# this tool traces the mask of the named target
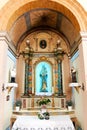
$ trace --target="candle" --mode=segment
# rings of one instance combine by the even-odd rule
[[[32,93],[34,93],[34,87],[32,87]]]

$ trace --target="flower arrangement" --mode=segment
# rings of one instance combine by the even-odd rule
[[[50,117],[50,113],[46,111],[47,112],[41,113],[43,112],[38,113],[38,118],[42,120],[43,119],[44,119],[48,120]]]
[[[51,102],[50,99],[42,97],[41,99],[37,100],[37,103],[40,107],[42,105],[46,105]]]
[[[38,113],[38,118],[42,120],[43,118],[44,120],[44,116],[43,113]]]

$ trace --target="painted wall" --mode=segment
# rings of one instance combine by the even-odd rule
[[[83,9],[87,10],[87,3],[86,5],[87,0],[81,1],[83,0],[76,0],[85,8]],[[0,0],[0,8],[1,8],[9,1],[11,0],[2,0],[4,1]]]
[[[4,1],[0,0],[0,9],[10,0],[2,0]]]
[[[14,93],[15,89],[13,87],[11,91],[9,94],[7,90],[4,91],[4,125],[3,130],[5,130],[10,124],[10,119],[12,112],[14,100]],[[13,68],[15,64],[16,60],[14,56],[10,53],[9,52],[8,50],[7,62],[7,66],[6,77],[6,82],[9,82],[9,73]]]
[[[72,88],[72,97],[73,101],[75,104],[75,110],[76,116],[78,120],[82,127],[83,123],[82,107],[83,105],[82,102],[82,91],[83,90],[79,89],[78,93],[75,88]],[[79,80],[80,80],[79,74],[80,72],[80,68],[79,64],[80,66],[79,59],[79,52],[78,52],[72,57],[71,62],[71,67],[72,65],[75,69],[77,73],[77,81],[80,82]]]
[[[4,116],[4,106],[5,94],[3,90],[2,89],[3,86],[6,80],[6,74],[5,76],[6,72],[7,56],[7,45],[5,41],[0,40],[0,130],[3,130],[4,118],[3,114]]]
[[[86,5],[87,1],[87,0],[81,1],[83,0],[77,0],[83,7],[87,12],[87,3]]]

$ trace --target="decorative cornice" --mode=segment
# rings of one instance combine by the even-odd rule
[[[0,31],[0,41],[5,41],[11,51],[15,54],[16,54],[16,49],[12,42],[12,41],[8,33],[4,31]]]
[[[11,42],[11,40],[7,32],[4,32],[0,31],[0,40],[5,40],[7,42],[5,43]]]
[[[38,58],[37,59],[34,64],[35,67],[37,63],[38,65],[38,63],[43,61],[46,62],[51,63],[49,64],[53,65],[52,61],[49,60],[48,57],[42,56]]]
[[[80,32],[80,33],[82,40],[83,41],[87,41],[87,31],[85,32]]]

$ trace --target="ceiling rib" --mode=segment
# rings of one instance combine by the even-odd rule
[[[31,28],[31,24],[30,20],[31,22],[30,17],[30,13],[28,12],[24,14],[25,19],[27,28],[27,30]]]
[[[60,13],[57,14],[57,19],[56,26],[59,31],[60,31],[61,27],[62,19],[62,14]]]

